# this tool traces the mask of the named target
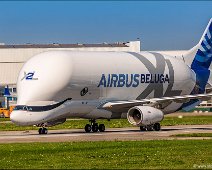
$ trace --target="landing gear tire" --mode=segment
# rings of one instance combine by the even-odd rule
[[[47,128],[43,128],[42,131],[43,134],[47,134],[48,132]]]
[[[105,125],[104,124],[100,124],[99,126],[99,130],[100,132],[104,132],[105,130]]]
[[[91,119],[88,121],[92,123],[88,124],[86,124],[85,128],[85,132],[87,132],[87,133],[92,131],[92,132],[96,133],[95,132],[101,131],[99,132],[104,132],[105,130],[105,125],[103,124],[99,124],[98,126],[98,122],[97,124],[96,119]]]
[[[140,131],[146,131],[146,127],[144,126],[140,126]]]
[[[47,128],[39,128],[38,132],[40,133],[38,134],[47,134],[48,132]]]
[[[91,125],[90,124],[86,124],[85,129],[86,134],[87,133],[91,132]]]
[[[153,126],[152,125],[148,125],[147,127],[147,131],[153,131]]]
[[[38,132],[40,133],[38,134],[42,134],[42,128],[39,128]]]
[[[160,131],[161,130],[161,126],[160,123],[155,123],[153,127],[155,131]]]
[[[92,126],[92,130],[93,132],[97,132],[99,130],[97,122],[96,124],[95,122]]]

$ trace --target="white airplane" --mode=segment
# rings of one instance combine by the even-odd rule
[[[139,126],[141,130],[160,130],[160,123],[163,119],[165,114],[171,113],[183,109],[189,109],[200,103],[200,100],[204,100],[210,98],[212,94],[205,94],[206,85],[211,83],[212,78],[211,74],[212,44],[212,19],[211,19],[199,43],[189,51],[187,55],[179,57],[169,56],[154,52],[142,52],[138,53],[130,52],[84,52],[58,51],[44,52],[33,57],[26,62],[20,72],[17,82],[17,88],[18,98],[17,105],[11,115],[11,121],[21,126],[34,125],[41,127],[38,134],[47,134],[47,126],[53,126],[65,122],[67,118],[84,118],[89,119],[91,123],[85,126],[85,131],[90,132],[105,131],[105,125],[96,123],[96,119],[108,119],[127,118],[132,125]]]

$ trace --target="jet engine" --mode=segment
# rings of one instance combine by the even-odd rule
[[[127,114],[127,118],[129,122],[130,123],[135,126],[148,125],[154,124],[159,122],[163,120],[164,116],[163,112],[160,110],[153,107],[147,106],[137,106],[130,108]]]

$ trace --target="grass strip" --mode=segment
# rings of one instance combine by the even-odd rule
[[[171,141],[163,140],[159,141],[126,141],[125,142],[117,141],[90,142],[50,143],[35,143],[13,144],[0,144],[0,168],[3,169],[13,168],[18,169],[49,169],[53,168],[60,169],[137,169],[150,169],[148,168],[157,169],[188,169],[195,168],[202,165],[207,166],[211,165],[212,161],[212,140],[176,140]]]
[[[171,135],[174,137],[212,137],[212,133],[192,133],[188,134],[181,134]]]

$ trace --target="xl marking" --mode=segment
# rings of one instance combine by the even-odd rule
[[[25,79],[26,80],[38,80],[38,78],[34,78],[34,76],[35,72],[27,72],[29,73],[24,72],[24,75],[22,79],[21,80],[21,81]]]

